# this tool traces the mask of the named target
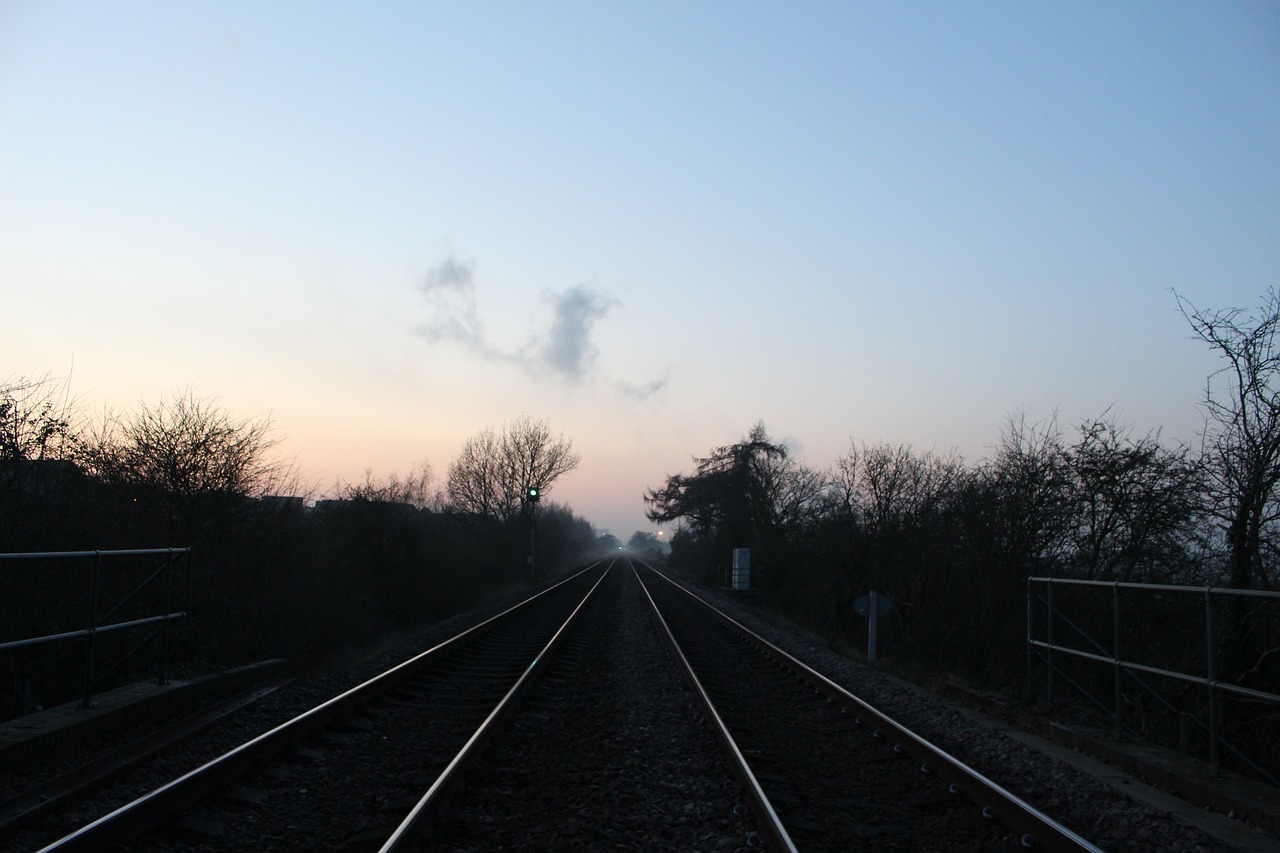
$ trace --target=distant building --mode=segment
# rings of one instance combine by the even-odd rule
[[[264,507],[273,510],[301,512],[305,509],[305,502],[303,497],[297,496],[275,495],[263,495],[259,499]]]
[[[53,459],[38,459],[30,460],[20,459],[11,464],[0,465],[0,486],[17,489],[17,493],[28,499],[44,499],[55,498],[70,484],[83,478],[83,473],[77,464],[69,460]]]
[[[359,499],[317,499],[311,507],[313,511],[321,513],[328,512],[338,512],[350,510],[356,507],[379,507],[409,515],[421,512],[425,513],[431,511],[410,503],[395,501],[383,501]]]

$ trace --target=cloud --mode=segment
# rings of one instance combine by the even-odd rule
[[[596,327],[619,301],[585,283],[543,297],[551,309],[549,322],[544,330],[534,332],[523,347],[515,349],[498,346],[486,337],[477,307],[474,273],[476,261],[450,253],[430,268],[418,288],[430,309],[430,318],[412,331],[432,345],[448,343],[460,345],[472,354],[491,360],[518,363],[532,376],[557,378],[570,384],[580,384],[595,372],[599,351],[595,341]],[[624,398],[639,401],[649,400],[663,391],[668,383],[663,379],[640,385],[622,382],[613,383]]]
[[[639,385],[623,381],[616,382],[615,387],[621,397],[638,402],[644,402],[658,395],[665,390],[668,381],[664,378]]]
[[[420,289],[435,314],[432,319],[416,328],[415,332],[432,344],[447,341],[459,343],[480,354],[487,354],[491,349],[484,337],[476,306],[473,278],[474,260],[462,259],[452,253],[429,269]]]
[[[581,381],[593,368],[599,353],[593,339],[595,324],[606,317],[616,300],[604,295],[585,285],[581,284],[562,292],[549,295],[548,300],[552,306],[552,318],[550,326],[544,334],[535,338],[527,349],[533,353],[534,366],[549,370],[573,382]]]

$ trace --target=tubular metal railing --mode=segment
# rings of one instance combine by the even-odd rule
[[[1211,774],[1220,773],[1222,750],[1226,749],[1273,784],[1279,784],[1273,776],[1223,739],[1221,731],[1221,699],[1226,695],[1280,706],[1280,695],[1219,679],[1219,636],[1217,610],[1219,600],[1229,598],[1280,602],[1280,592],[1229,588],[1098,581],[1047,577],[1028,577],[1027,582],[1027,693],[1033,693],[1034,663],[1037,658],[1044,662],[1046,701],[1053,702],[1055,680],[1062,679],[1082,693],[1101,710],[1106,705],[1091,695],[1082,685],[1062,674],[1053,657],[1058,654],[1111,667],[1113,674],[1112,718],[1114,735],[1118,740],[1128,729],[1124,722],[1125,684],[1131,681],[1173,714],[1179,715],[1184,727],[1190,716],[1170,703],[1141,678],[1141,674],[1160,676],[1204,688],[1207,694],[1208,724],[1197,723],[1208,737]],[[1203,676],[1126,659],[1124,647],[1125,624],[1120,594],[1125,591],[1200,596],[1204,602],[1204,646],[1206,653],[1206,671]],[[1055,600],[1055,590],[1066,587],[1110,590],[1113,640],[1110,651],[1060,611]],[[1091,651],[1068,645],[1058,637],[1058,626],[1064,626],[1091,647]],[[1036,635],[1037,604],[1045,614],[1043,639]],[[1185,751],[1186,740],[1185,727],[1181,739]]]
[[[95,684],[142,648],[159,641],[155,677],[158,684],[167,683],[169,659],[177,639],[171,636],[171,623],[189,617],[191,610],[193,575],[191,568],[192,547],[174,548],[20,553],[0,554],[0,564],[24,561],[86,561],[88,591],[85,616],[79,628],[0,642],[0,652],[47,644],[82,641],[84,656],[82,679],[82,702],[84,707],[92,707]],[[101,592],[105,560],[164,557],[131,591],[104,610]],[[97,661],[99,634],[153,626],[136,646],[110,665],[99,671]],[[121,620],[117,614],[158,583],[163,583],[160,593],[148,606],[153,612]],[[10,601],[9,605],[18,606],[22,603]],[[185,567],[185,579],[179,570]],[[185,589],[175,590],[180,583]]]

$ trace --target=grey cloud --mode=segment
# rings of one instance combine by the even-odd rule
[[[544,367],[572,381],[580,381],[592,368],[598,355],[598,349],[593,340],[594,323],[604,318],[616,301],[584,285],[579,285],[549,297],[553,311],[551,324],[545,335],[530,344],[537,366]]]
[[[599,352],[594,338],[597,325],[617,303],[615,299],[585,284],[545,296],[551,308],[551,317],[544,331],[532,335],[527,344],[518,350],[503,349],[487,339],[478,312],[474,277],[475,261],[451,253],[431,267],[418,287],[430,310],[429,319],[412,330],[431,344],[450,343],[462,346],[470,353],[490,360],[517,363],[536,378],[550,376],[572,383],[580,383],[594,371]],[[639,401],[649,400],[665,389],[666,379],[644,384],[614,383],[623,398]]]
[[[432,344],[441,340],[478,339],[482,337],[475,301],[473,278],[474,261],[462,260],[451,254],[428,270],[420,289],[435,312],[433,319],[419,328],[421,332]]]
[[[474,259],[461,259],[452,253],[429,269],[420,289],[433,311],[433,318],[414,329],[431,344],[447,341],[458,343],[479,354],[491,356],[495,353],[485,339],[476,306],[473,277]]]
[[[640,385],[622,381],[615,383],[615,388],[622,397],[639,402],[643,402],[655,397],[665,390],[667,383],[667,379],[659,379]]]

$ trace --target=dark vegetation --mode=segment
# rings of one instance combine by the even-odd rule
[[[1280,300],[1272,292],[1259,312],[1196,310],[1179,297],[1177,301],[1196,337],[1212,346],[1225,365],[1206,385],[1206,423],[1199,448],[1164,444],[1157,433],[1136,435],[1109,411],[1064,430],[1055,419],[1033,423],[1021,414],[1010,417],[990,458],[970,464],[954,453],[920,452],[906,445],[856,443],[827,471],[804,466],[757,423],[741,440],[695,458],[692,473],[672,475],[645,495],[651,521],[675,524],[670,565],[708,584],[727,586],[733,548],[751,548],[752,586],[760,604],[784,614],[846,652],[865,648],[868,627],[858,600],[874,588],[895,605],[881,630],[879,649],[899,663],[936,674],[959,675],[978,687],[1023,693],[1029,685],[1026,647],[1028,576],[1280,590],[1280,352],[1276,345]],[[1204,598],[1126,592],[1124,652],[1145,663],[1203,676],[1207,674]],[[1280,694],[1280,606],[1239,600],[1221,608],[1215,637],[1220,678],[1257,689]],[[1224,732],[1280,772],[1280,708],[1262,703],[1227,699]],[[1111,649],[1115,624],[1109,590],[1073,591],[1060,602],[1083,631]],[[1177,741],[1178,720],[1136,690],[1125,711],[1127,725]],[[1194,716],[1206,718],[1207,690],[1166,681],[1156,685]],[[1110,703],[1112,670],[1071,664],[1069,673]],[[1076,635],[1071,644],[1104,655]]]
[[[127,415],[87,418],[65,399],[64,383],[44,378],[0,382],[0,553],[125,549],[192,546],[193,618],[174,626],[184,633],[170,661],[171,674],[201,673],[274,656],[305,667],[369,646],[402,629],[464,611],[493,596],[528,583],[529,507],[524,497],[526,484],[538,484],[544,493],[579,461],[566,438],[553,436],[545,423],[525,416],[499,431],[485,430],[449,468],[447,488],[437,488],[428,464],[406,474],[336,485],[336,498],[310,502],[291,465],[273,456],[276,440],[266,420],[239,420],[213,402],[183,393]],[[84,628],[89,615],[91,560],[0,561],[0,642]],[[0,651],[0,720],[78,697],[84,662],[81,642]],[[164,562],[163,556],[104,560],[98,598],[99,624],[165,611],[163,580],[139,591],[140,582]],[[598,549],[591,526],[566,508],[544,500],[537,508],[537,565],[543,574],[561,571]],[[96,690],[152,673],[156,649],[143,649],[106,673],[140,639],[139,631],[99,635]],[[170,608],[184,607],[185,568],[178,575]]]

